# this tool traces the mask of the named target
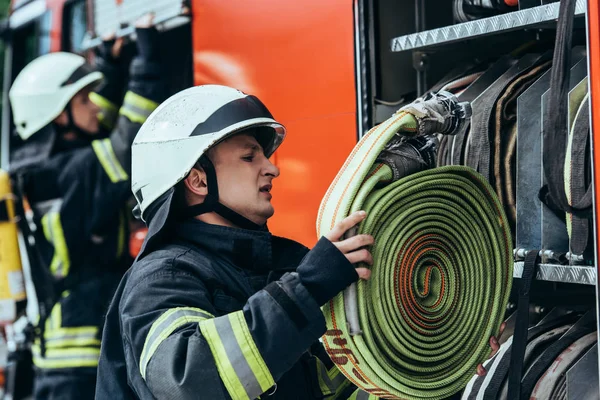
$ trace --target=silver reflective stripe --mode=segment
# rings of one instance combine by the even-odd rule
[[[331,394],[335,393],[335,389],[336,389],[333,384],[333,383],[329,377],[328,373],[323,364],[322,366],[318,367],[318,368],[320,375],[320,380],[326,385],[329,390]]]
[[[115,155],[110,139],[103,139],[101,140],[95,140],[92,142],[92,146],[100,162],[112,183],[128,180],[128,175],[124,170]]]
[[[338,373],[331,381],[336,390],[337,390],[340,385],[345,382],[345,377],[339,370]]]
[[[370,394],[364,391],[360,390],[359,390],[356,397],[356,400],[369,400],[370,396]]]
[[[59,329],[51,334],[58,334],[59,335],[54,337],[50,336],[51,337],[45,336],[45,342],[47,347],[60,347],[83,346],[100,346],[100,341],[97,337],[97,333],[73,333],[69,334],[63,332]]]
[[[99,354],[79,354],[75,355],[71,354],[54,354],[48,355],[48,350],[44,359],[57,361],[62,360],[70,360],[75,358],[79,360],[83,360],[96,361],[98,360]],[[34,350],[35,355],[41,357],[41,353],[36,350]]]
[[[130,103],[124,103],[120,111],[123,114],[127,116],[131,113],[140,118],[145,119],[152,113],[152,111],[142,108]]]
[[[184,308],[178,308],[170,309],[158,318],[153,324],[146,338],[140,359],[140,372],[143,378],[146,379],[147,367],[149,362],[159,345],[177,329],[182,326],[191,323],[198,323],[203,320],[207,319],[214,318],[211,314],[195,308],[188,307]]]
[[[38,345],[33,345],[32,350],[33,360],[35,365],[40,368],[49,369],[70,368],[93,367],[97,367],[100,354],[100,349],[98,348],[77,347],[73,348],[57,349],[47,349],[44,357],[41,357],[40,349]]]
[[[249,398],[254,399],[263,392],[257,379],[241,349],[236,337],[229,318],[215,318],[215,326],[224,348],[225,348],[230,362],[237,376],[241,382]]]
[[[344,383],[345,379],[344,375],[335,367],[329,373],[323,364],[320,365],[319,370],[321,381],[325,384],[332,394],[336,392],[342,383]],[[332,380],[331,375],[335,375]]]
[[[62,198],[53,199],[39,202],[32,205],[38,215],[44,215],[52,211],[60,211],[63,202]]]
[[[158,107],[158,103],[137,94],[131,91],[128,91],[125,96],[123,104],[120,110],[119,109],[120,114],[125,116],[133,122],[143,124],[152,112]]]

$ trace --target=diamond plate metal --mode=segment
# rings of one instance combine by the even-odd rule
[[[149,12],[154,12],[156,21],[163,21],[177,16],[181,14],[182,0],[155,0],[151,1],[143,0],[123,0],[121,3],[114,0],[94,0],[94,23],[96,36],[102,36],[112,31],[117,31],[120,27],[121,22],[132,26],[136,19]]]
[[[536,279],[539,280],[566,283],[571,283],[591,285],[596,285],[596,280],[597,271],[596,267],[590,266],[574,266],[547,264],[539,264]],[[521,278],[523,272],[524,262],[515,262],[514,266],[513,275],[514,278]]]
[[[391,52],[399,52],[459,41],[501,32],[506,32],[536,25],[558,19],[559,6],[560,2],[536,7],[487,18],[416,33],[398,37],[391,40]],[[585,15],[587,8],[586,0],[577,0],[575,15]]]
[[[81,47],[85,50],[97,46],[101,43],[101,37],[110,33],[115,33],[117,37],[123,37],[132,35],[135,31],[134,24],[137,19],[143,15],[150,12],[154,12],[154,25],[161,30],[168,30],[189,22],[189,17],[182,17],[183,0],[155,0],[151,1],[143,0],[123,0],[119,2],[115,0],[93,0],[94,8],[94,21],[95,31],[87,35]],[[126,27],[121,27],[122,23]]]

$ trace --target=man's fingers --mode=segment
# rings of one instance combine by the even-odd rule
[[[477,375],[481,376],[485,376],[487,372],[485,368],[484,368],[482,364],[479,364],[477,367]]]
[[[101,37],[102,41],[110,41],[115,39],[116,37],[116,32],[114,31],[110,31],[110,32],[106,34]]]
[[[333,229],[329,233],[324,236],[332,242],[339,241],[342,236],[350,229],[362,221],[366,216],[366,212],[362,211],[358,211],[353,213],[335,225]]]
[[[367,268],[362,267],[360,268],[356,268],[356,271],[360,279],[367,280],[370,278],[371,274],[371,270],[370,270]]]
[[[503,322],[500,327],[499,329],[499,333],[498,333],[497,337],[500,337],[503,333],[506,327],[506,322]]]
[[[121,37],[116,39],[114,44],[112,48],[112,55],[115,59],[120,57],[124,42],[124,41],[123,37]]]
[[[335,244],[340,251],[345,254],[356,250],[362,247],[368,246],[374,244],[374,238],[370,235],[365,234],[361,234],[341,241]]]
[[[154,20],[155,14],[152,12],[145,14],[139,18],[138,19],[134,25],[138,28],[147,28],[151,27]]]
[[[346,257],[350,263],[355,264],[360,262],[364,262],[368,264],[368,265],[372,265],[373,263],[373,259],[371,253],[366,249],[363,249],[345,254]]]
[[[491,349],[492,347],[492,353],[491,351],[490,357],[492,357],[497,353],[500,348],[499,342],[498,341],[495,337],[491,337],[489,341],[490,345]]]

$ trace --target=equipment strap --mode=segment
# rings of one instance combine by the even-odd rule
[[[523,75],[528,73],[533,68],[550,60],[550,53],[545,54],[528,54],[524,56],[481,94],[473,103],[473,108],[477,111],[473,115],[471,122],[471,128],[464,154],[465,165],[470,166],[478,171],[487,179],[491,180],[490,171],[492,163],[490,126],[491,117],[499,97],[514,80]]]
[[[508,396],[512,399],[518,399],[520,396],[520,390],[521,378],[523,374],[523,368],[525,349],[527,345],[529,320],[529,304],[531,284],[535,277],[540,259],[539,250],[531,250],[525,255],[523,274],[520,282],[516,325],[513,338],[513,344],[511,352],[510,371],[509,377]]]
[[[565,162],[565,189],[570,207],[583,211],[588,210],[590,214],[588,218],[581,215],[566,214],[567,229],[569,233],[571,253],[582,255],[588,246],[590,235],[590,224],[593,190],[587,171],[590,163],[590,120],[589,97],[586,95],[578,110],[570,133]]]
[[[576,1],[572,0],[562,0],[560,4],[550,86],[550,93],[543,119],[543,168],[548,188],[541,188],[540,197],[551,209],[558,209],[579,215],[580,210],[570,205],[566,196],[564,188],[564,168],[568,130],[568,113],[569,73],[571,62],[571,54],[572,34]]]

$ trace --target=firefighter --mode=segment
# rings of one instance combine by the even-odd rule
[[[137,135],[132,148],[132,190],[138,203],[136,212],[148,225],[148,234],[136,261],[122,280],[109,309],[105,326],[98,372],[97,399],[152,399],[156,398],[211,399],[316,399],[334,395],[346,399],[355,390],[333,366],[317,340],[327,329],[320,307],[353,282],[370,277],[368,268],[355,268],[354,263],[373,263],[368,247],[374,242],[371,235],[362,234],[343,240],[344,233],[365,218],[365,212],[353,213],[338,224],[310,250],[293,241],[274,236],[267,230],[267,221],[274,213],[271,190],[280,170],[268,160],[285,138],[285,129],[256,97],[223,86],[207,85],[188,89],[169,98],[153,113]]]
[[[26,66],[16,79],[10,91],[10,99],[17,133],[25,142],[11,160],[12,175],[21,177],[23,192],[31,206],[36,227],[35,251],[41,264],[51,272],[52,286],[57,293],[48,318],[37,323],[37,335],[32,351],[36,374],[34,396],[38,399],[93,399],[104,315],[118,283],[130,263],[127,250],[127,201],[130,196],[130,177],[131,144],[140,126],[164,98],[165,89],[161,79],[156,29],[152,28],[153,16],[147,15],[136,21],[137,53],[129,67],[129,78],[126,94],[119,64],[121,40],[106,40],[97,55],[97,71],[88,65],[83,57],[69,53],[53,53],[39,57]]]

